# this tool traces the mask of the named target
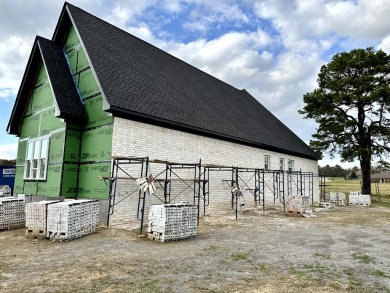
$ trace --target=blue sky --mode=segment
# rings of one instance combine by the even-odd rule
[[[296,112],[303,107],[303,95],[316,87],[317,74],[321,66],[330,60],[335,53],[359,48],[376,47],[390,53],[390,3],[385,0],[261,0],[221,1],[197,0],[75,0],[71,3],[125,30],[191,64],[240,89],[245,88],[303,140],[308,143],[317,126],[314,121],[306,120]],[[35,35],[51,38],[63,5],[63,1],[28,0],[0,0],[0,158],[16,158],[17,138],[6,134],[6,128],[13,105],[28,59]],[[325,159],[319,165],[340,164],[338,160]],[[358,165],[358,162],[350,164],[341,164],[345,167]]]

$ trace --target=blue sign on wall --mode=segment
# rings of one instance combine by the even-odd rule
[[[14,188],[15,172],[15,166],[0,166],[0,185],[7,185],[12,189]]]

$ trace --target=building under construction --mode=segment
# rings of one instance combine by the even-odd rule
[[[283,208],[287,197],[295,195],[308,196],[313,203],[319,201],[317,170],[319,156],[244,89],[237,89],[100,19],[70,4],[65,3],[51,40],[37,36],[34,44],[8,125],[8,133],[19,136],[14,194],[31,194],[37,198],[91,198],[100,200],[102,221],[111,225],[121,225],[144,219],[145,212],[151,204],[187,201],[198,206],[198,215],[221,212],[241,206],[266,208],[267,205],[278,205]],[[151,193],[140,189],[137,179],[146,178],[156,187]]]

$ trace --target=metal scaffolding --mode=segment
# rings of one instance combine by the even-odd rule
[[[266,193],[271,195],[274,205],[278,202],[283,205],[283,210],[286,210],[286,198],[294,195],[307,196],[311,197],[313,204],[314,180],[313,172],[269,170],[254,168],[247,168],[236,166],[227,166],[203,164],[201,160],[196,163],[181,163],[158,160],[152,160],[147,157],[113,157],[111,175],[107,177],[101,177],[109,186],[109,209],[107,226],[115,210],[115,206],[126,198],[138,193],[137,218],[140,222],[140,231],[142,235],[147,195],[152,195],[164,204],[170,204],[182,194],[190,190],[192,194],[192,200],[198,211],[197,220],[199,225],[200,212],[203,208],[203,214],[206,215],[206,208],[210,202],[210,175],[215,172],[228,172],[230,179],[222,179],[231,188],[231,207],[235,212],[236,218],[238,217],[239,201],[243,190],[248,191],[253,197],[255,207],[261,206],[264,213],[266,208]],[[135,180],[151,176],[151,167],[159,165],[157,174],[153,174],[153,181],[160,192],[150,194],[144,189],[137,187],[127,193],[125,197],[117,201],[117,181],[123,179]],[[130,166],[138,166],[131,170]]]
[[[147,157],[113,157],[111,175],[108,177],[101,177],[102,180],[109,184],[109,208],[107,226],[109,225],[110,217],[114,214],[115,206],[128,197],[138,193],[138,197],[137,218],[140,222],[140,232],[142,235],[145,213],[145,207],[147,195],[152,195],[164,204],[169,204],[185,191],[192,190],[193,198],[193,204],[197,206],[198,212],[198,225],[200,215],[201,203],[203,203],[203,211],[206,212],[206,208],[209,204],[209,192],[208,179],[209,173],[202,167],[201,160],[197,163],[181,163],[158,160],[152,160]],[[152,165],[159,165],[162,170],[157,174],[152,177],[157,186],[161,188],[163,194],[149,194],[145,189],[143,190],[138,187],[128,193],[124,198],[117,200],[117,182],[124,179],[133,180],[147,177],[151,174],[150,170]],[[179,191],[175,191],[172,186],[175,182],[179,182],[185,185]],[[125,167],[139,165],[139,169],[130,171]],[[186,175],[191,175],[191,178],[184,178],[181,173],[184,169]]]

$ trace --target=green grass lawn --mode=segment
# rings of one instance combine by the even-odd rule
[[[326,181],[326,192],[344,192],[347,196],[352,191],[361,191],[360,184],[360,179],[352,180],[346,180],[340,177],[334,177],[329,179],[331,181]],[[381,199],[386,200],[390,199],[390,183],[379,183],[379,190]],[[373,183],[371,187],[372,196],[373,202],[379,198],[376,196],[376,189]]]

